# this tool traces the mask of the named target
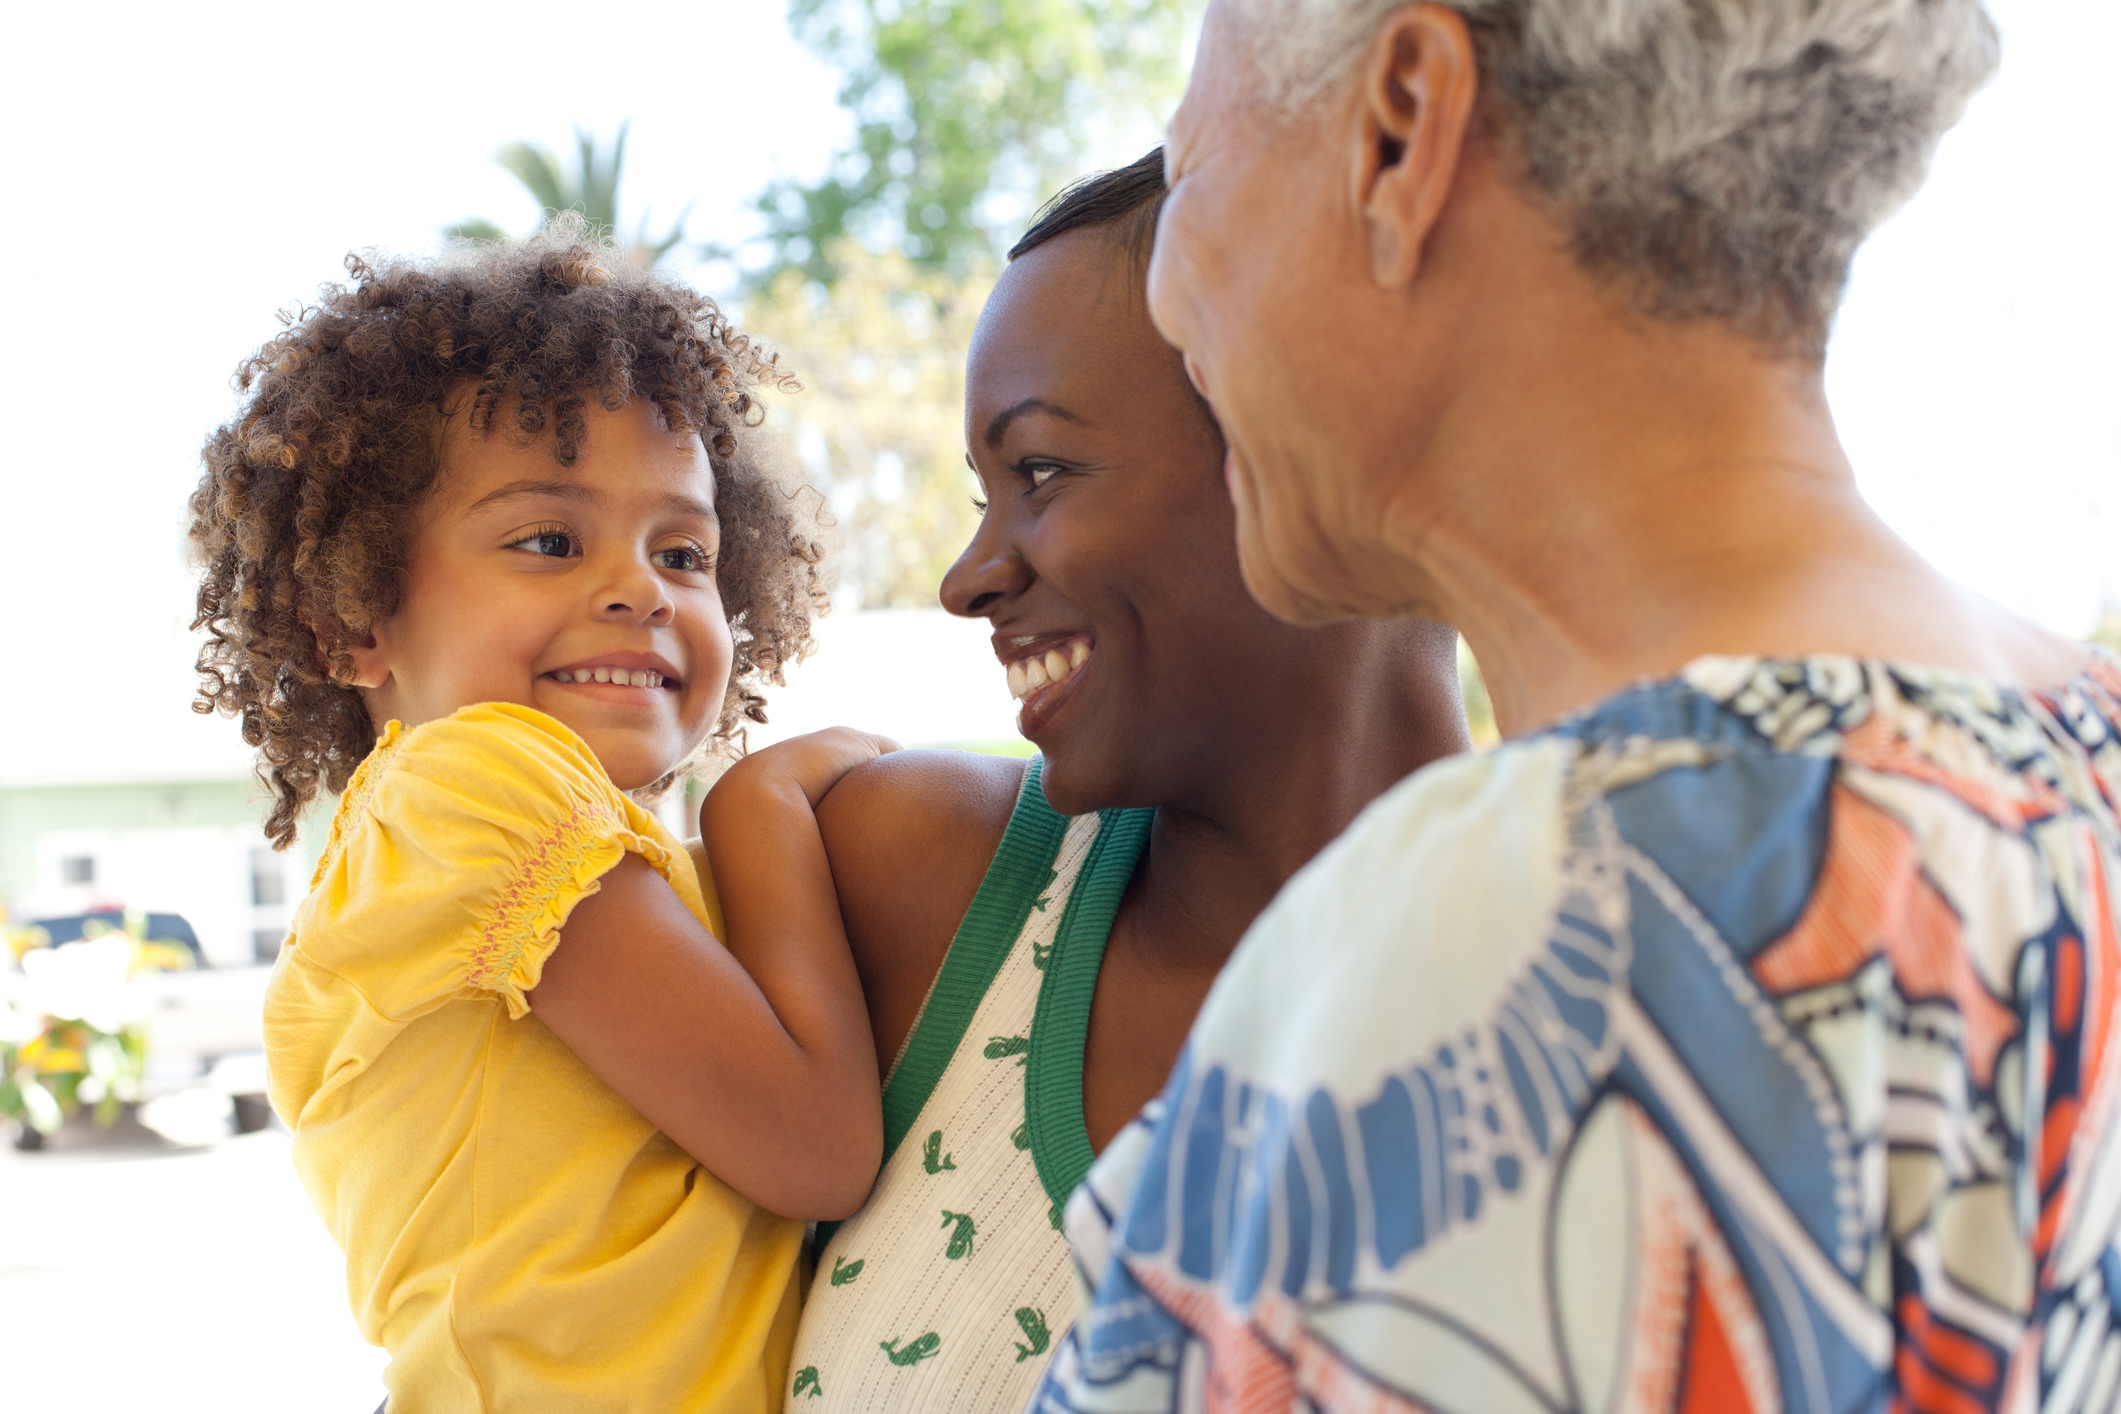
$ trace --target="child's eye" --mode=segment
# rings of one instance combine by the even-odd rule
[[[580,553],[579,543],[571,533],[561,528],[547,527],[538,529],[510,544],[507,548],[522,549],[532,554],[557,558],[572,558]]]
[[[670,547],[657,551],[653,557],[659,567],[679,572],[700,573],[710,572],[713,568],[713,557],[701,547],[689,544]]]
[[[1041,488],[1051,480],[1062,468],[1056,464],[1048,462],[1026,462],[1019,467],[1019,471],[1028,481],[1033,490]]]

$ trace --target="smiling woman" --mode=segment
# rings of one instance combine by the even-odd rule
[[[819,810],[886,1082],[884,1166],[865,1208],[820,1239],[818,1282],[805,1309],[786,1407],[972,1411],[1019,1409],[1074,1316],[1074,1278],[1059,1229],[1063,1206],[1100,1149],[1161,1085],[1200,1002],[1243,930],[1277,888],[1381,791],[1410,770],[1465,747],[1451,630],[1422,620],[1300,629],[1273,620],[1243,591],[1217,425],[1148,319],[1143,284],[1148,239],[1163,192],[1160,153],[1065,193],[1020,242],[981,319],[967,371],[966,443],[985,495],[978,531],[940,587],[947,609],[988,622],[999,667],[1020,704],[1019,727],[1043,752],[1032,764],[936,752],[901,752],[855,770]]]

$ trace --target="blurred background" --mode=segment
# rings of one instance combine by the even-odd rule
[[[943,616],[934,589],[973,527],[960,409],[964,348],[1000,257],[1037,205],[1076,175],[1131,160],[1155,141],[1185,79],[1198,0],[643,0],[619,9],[428,4],[37,7],[11,17],[0,94],[21,195],[4,243],[8,452],[0,464],[0,637],[13,684],[0,701],[0,1219],[0,1405],[112,1409],[372,1409],[382,1360],[352,1329],[337,1253],[293,1179],[285,1137],[260,1102],[257,999],[323,834],[318,820],[285,855],[264,847],[261,797],[233,724],[195,714],[183,524],[202,437],[234,408],[230,370],[358,247],[429,251],[454,238],[528,232],[552,210],[579,206],[648,260],[697,282],[782,352],[806,384],[771,413],[838,520],[832,611],[754,743],[845,719],[917,744],[1023,751],[982,627]],[[1968,585],[2065,633],[2121,645],[2121,198],[2107,56],[2121,49],[2121,10],[2096,0],[1995,0],[2004,69],[1944,144],[1928,186],[1863,249],[1829,355],[1828,389],[1866,495],[1919,550]],[[1468,710],[1486,733],[1485,704],[1469,663]]]

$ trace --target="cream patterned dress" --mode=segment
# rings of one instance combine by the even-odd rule
[[[1060,1206],[1094,1159],[1082,1117],[1081,1078],[1090,1003],[1111,922],[1145,840],[1152,812],[1143,809],[1064,818],[1046,804],[1033,760],[1005,835],[885,1088],[885,1161],[867,1206],[843,1224],[819,1229],[817,1271],[800,1329],[786,1408],[804,1413],[1021,1410],[1074,1315],[1074,1277],[1059,1223]]]

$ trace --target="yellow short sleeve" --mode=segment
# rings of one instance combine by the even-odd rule
[[[348,1300],[362,1335],[392,1352],[387,1374],[392,1409],[554,1408],[593,1414],[656,1410],[759,1414],[778,1406],[797,1315],[802,1224],[763,1213],[720,1182],[602,1081],[526,1004],[573,908],[629,850],[651,861],[695,918],[719,932],[721,919],[686,848],[613,784],[585,742],[557,720],[521,706],[484,704],[408,730],[393,724],[345,791],[311,894],[301,904],[267,992],[264,1022],[271,1099],[293,1134],[294,1169],[346,1258]]]
[[[383,1018],[405,1022],[453,999],[486,992],[499,995],[518,1019],[570,912],[628,852],[640,853],[692,904],[701,898],[691,861],[660,841],[650,816],[614,785],[586,743],[562,723],[536,710],[511,704],[482,704],[406,731],[394,722],[348,791],[314,883],[332,925],[301,940],[309,963],[345,978]]]

